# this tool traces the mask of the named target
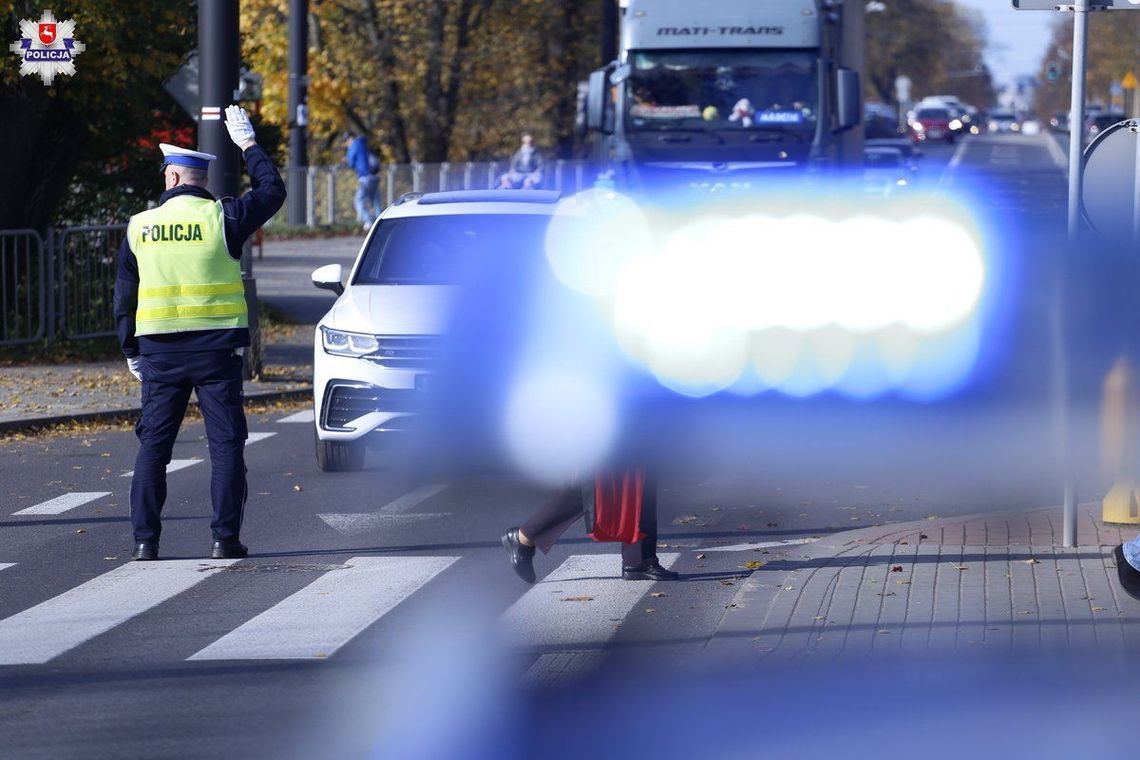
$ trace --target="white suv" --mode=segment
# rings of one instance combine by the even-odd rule
[[[312,272],[314,286],[336,292],[340,296],[316,328],[314,354],[314,399],[318,465],[323,472],[361,470],[367,445],[379,442],[384,434],[407,429],[421,397],[448,320],[447,307],[459,270],[479,264],[480,257],[495,253],[505,237],[532,241],[540,248],[550,218],[556,208],[558,193],[549,191],[498,191],[488,190],[406,195],[386,209],[368,233],[344,286],[342,267],[333,263]]]

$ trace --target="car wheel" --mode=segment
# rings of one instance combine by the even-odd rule
[[[363,469],[365,454],[365,447],[358,443],[316,440],[316,456],[319,469],[323,472],[354,472]]]

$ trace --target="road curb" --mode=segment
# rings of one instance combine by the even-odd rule
[[[41,431],[66,424],[100,422],[114,422],[137,417],[142,410],[138,406],[129,408],[21,419],[0,422],[0,435],[17,432]],[[245,400],[267,402],[312,398],[312,386],[307,387],[281,391],[272,390],[245,394]],[[192,399],[189,405],[197,406],[197,399]]]

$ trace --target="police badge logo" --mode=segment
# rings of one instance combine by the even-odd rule
[[[76,71],[73,59],[85,50],[85,45],[75,39],[75,24],[72,19],[57,22],[51,10],[45,10],[38,22],[26,19],[20,21],[21,39],[10,46],[10,50],[21,57],[20,75],[25,76],[38,73],[45,85],[51,85],[56,75],[73,76]]]

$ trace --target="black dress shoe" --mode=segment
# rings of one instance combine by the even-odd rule
[[[1140,600],[1140,572],[1130,565],[1124,555],[1122,545],[1118,545],[1114,550],[1114,556],[1116,561],[1119,579],[1122,589],[1130,596],[1135,599]]]
[[[654,558],[643,562],[636,566],[630,567],[623,567],[622,576],[623,580],[639,580],[670,581],[679,579],[679,574],[661,566],[658,560]]]
[[[153,561],[158,559],[158,542],[137,542],[131,556],[133,561]]]
[[[522,544],[519,539],[519,528],[515,527],[508,530],[501,538],[501,542],[507,553],[513,569],[518,576],[528,584],[533,584],[537,581],[533,565],[533,558],[535,554],[535,547]]]
[[[217,559],[245,558],[248,554],[248,549],[238,539],[233,539],[226,541],[214,541],[210,558]]]

